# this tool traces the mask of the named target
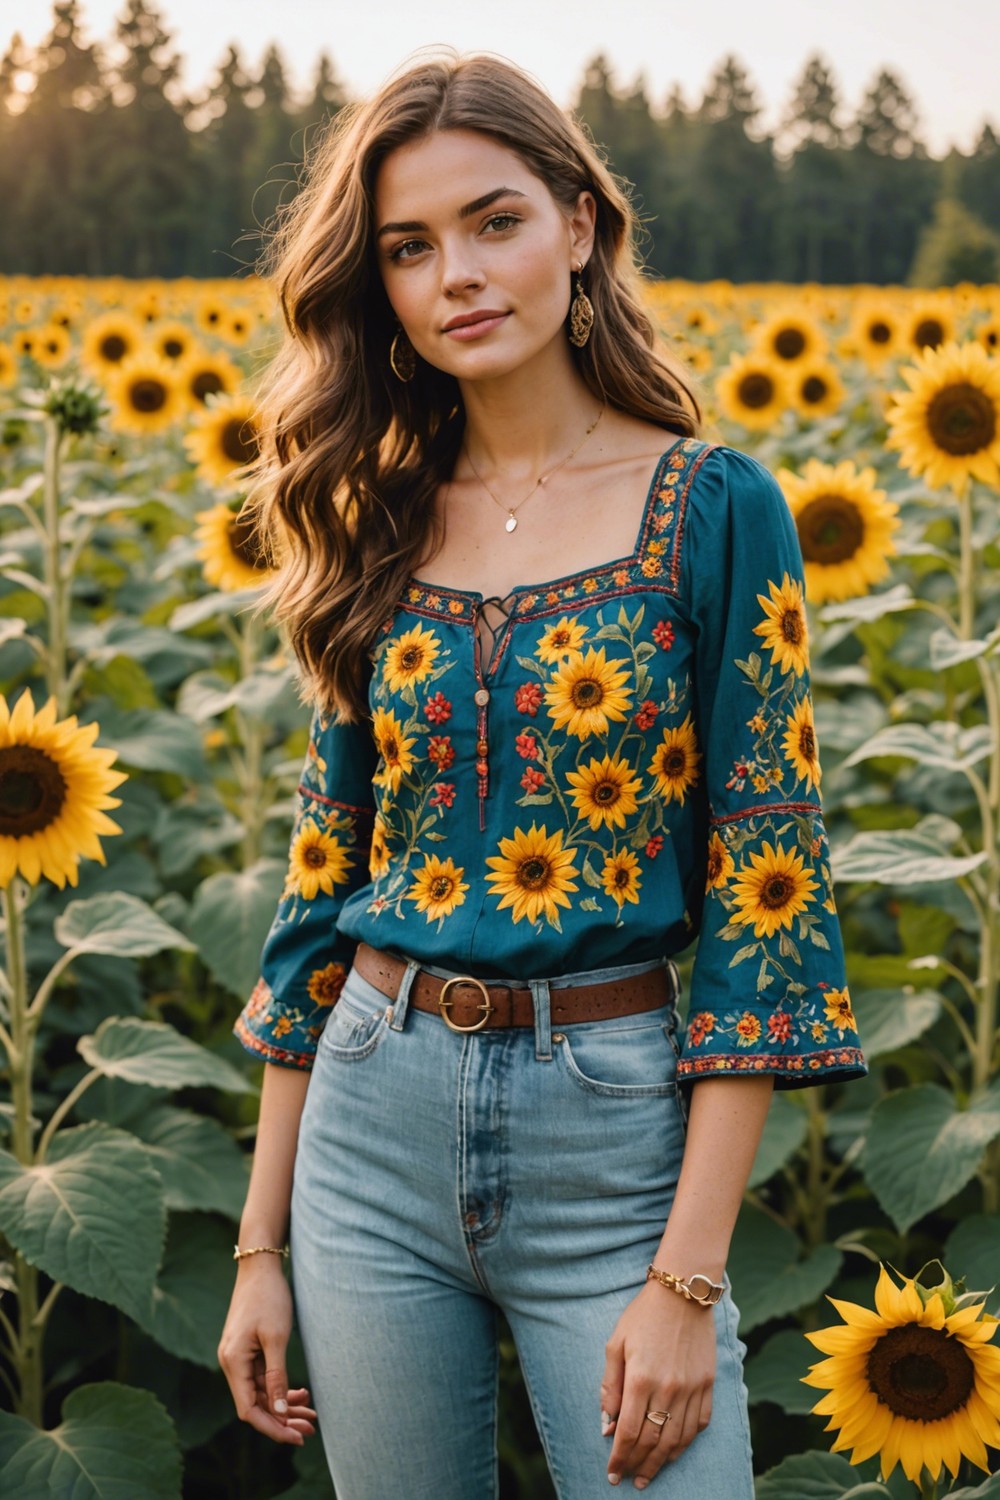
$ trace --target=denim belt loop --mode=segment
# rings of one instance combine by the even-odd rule
[[[400,981],[399,989],[391,1007],[393,1013],[389,1024],[391,1028],[399,1031],[403,1029],[409,1006],[409,998],[412,985],[421,966],[418,960],[409,959],[405,970]]]
[[[551,1034],[550,997],[549,981],[545,978],[528,980],[532,994],[535,1020],[536,1060],[552,1060]]]

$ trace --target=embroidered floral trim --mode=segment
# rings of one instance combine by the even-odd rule
[[[824,1070],[839,1071],[845,1067],[865,1071],[866,1066],[862,1051],[857,1047],[846,1047],[807,1054],[743,1055],[728,1053],[682,1057],[677,1063],[677,1078],[685,1078],[714,1073],[745,1072],[758,1072],[783,1074],[814,1073]]]

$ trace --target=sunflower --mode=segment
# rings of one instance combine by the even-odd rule
[[[784,672],[792,671],[800,675],[809,668],[808,627],[804,608],[802,584],[797,580],[792,580],[786,570],[780,586],[769,579],[770,599],[760,593],[756,596],[767,618],[753,628],[753,632],[762,636],[764,646],[772,651],[772,662]]]
[[[527,832],[517,828],[513,838],[501,838],[499,845],[502,854],[485,859],[494,870],[485,879],[495,885],[490,894],[501,897],[498,910],[510,906],[514,923],[526,916],[531,923],[543,915],[552,923],[558,922],[557,906],[570,907],[566,892],[579,890],[573,879],[579,873],[573,864],[576,850],[562,848],[562,829],[548,836],[545,826],[538,828],[533,824]]]
[[[754,328],[752,340],[755,352],[760,352],[772,359],[791,365],[814,359],[825,351],[827,340],[814,319],[797,308],[787,308],[774,313]]]
[[[67,880],[74,888],[78,883],[78,861],[81,856],[107,863],[97,835],[121,834],[123,830],[100,810],[119,806],[122,800],[107,794],[127,778],[126,773],[109,769],[117,752],[92,746],[100,730],[96,721],[79,727],[76,716],[57,721],[54,695],[36,712],[31,690],[23,691],[11,711],[7,698],[0,694],[0,887],[6,888],[18,871],[33,885],[44,877],[64,889]]]
[[[854,1448],[850,1462],[860,1464],[878,1452],[882,1478],[887,1479],[899,1463],[908,1479],[919,1485],[924,1466],[936,1482],[944,1464],[956,1478],[962,1457],[989,1473],[987,1447],[1000,1448],[1000,1349],[990,1344],[999,1320],[984,1312],[986,1300],[969,1301],[980,1294],[966,1293],[958,1299],[948,1273],[937,1288],[925,1288],[914,1278],[901,1277],[903,1286],[897,1287],[881,1261],[874,1311],[854,1303],[826,1297],[845,1322],[803,1335],[828,1358],[812,1365],[802,1382],[828,1391],[811,1411],[829,1417],[825,1431],[840,1429],[832,1451]]]
[[[894,304],[887,296],[877,294],[859,296],[852,309],[848,337],[853,347],[870,370],[876,370],[899,351],[903,338],[901,323]]]
[[[199,524],[193,534],[199,545],[196,555],[201,562],[206,581],[218,590],[234,592],[250,588],[258,588],[269,582],[276,570],[270,564],[260,546],[257,529],[241,517],[238,503],[235,507],[224,502],[208,510],[199,512],[194,517]]]
[[[796,524],[803,557],[806,597],[816,604],[863,595],[890,573],[888,558],[896,552],[892,534],[900,525],[897,503],[887,500],[885,491],[875,487],[876,473],[870,466],[859,471],[849,459],[832,466],[810,457],[800,477],[784,467],[776,474]]]
[[[794,769],[797,779],[805,779],[807,792],[819,786],[822,774],[811,699],[808,691],[797,702],[793,713],[785,717],[786,729],[783,741],[784,754]]]
[[[259,452],[259,434],[255,419],[255,407],[248,396],[224,394],[211,398],[205,409],[193,416],[191,429],[184,439],[190,457],[196,464],[199,477],[209,484],[225,488],[239,483],[241,471],[257,457]]]
[[[36,337],[32,352],[34,358],[43,368],[52,369],[60,368],[68,361],[72,348],[72,338],[68,329],[50,321],[35,329]]]
[[[538,640],[536,654],[541,662],[547,665],[557,663],[581,650],[588,627],[578,624],[577,619],[564,616],[558,623],[550,626]]]
[[[841,409],[846,396],[846,389],[834,365],[829,361],[814,359],[797,365],[790,371],[791,405],[804,416],[811,417],[831,415]]]
[[[619,660],[606,661],[605,647],[596,650],[589,648],[585,654],[577,652],[557,669],[545,691],[545,697],[555,728],[566,728],[567,732],[583,739],[593,734],[607,734],[610,720],[624,721],[631,705],[631,690],[622,686],[627,681],[629,674],[627,663]]]
[[[299,893],[306,901],[313,900],[321,889],[327,895],[332,894],[334,884],[345,884],[349,879],[348,870],[353,863],[348,850],[341,845],[338,837],[323,832],[310,816],[302,819],[291,846],[283,898]]]
[[[706,891],[724,886],[735,869],[735,863],[727,845],[717,832],[713,832],[709,840],[706,881]]]
[[[450,857],[443,860],[434,855],[430,855],[421,869],[415,872],[414,883],[407,892],[407,898],[417,902],[417,910],[426,913],[427,922],[448,916],[465,900],[470,885],[462,880],[463,868],[457,866]]]
[[[938,350],[946,343],[956,339],[954,314],[947,296],[930,294],[918,297],[909,305],[902,319],[902,343],[909,353],[918,354],[931,350]]]
[[[92,320],[85,329],[80,350],[80,361],[89,373],[102,379],[128,356],[138,351],[143,345],[145,338],[143,327],[137,320],[119,312],[107,312]]]
[[[205,289],[195,302],[194,313],[197,324],[205,333],[219,334],[224,330],[228,315],[228,299],[215,290]]]
[[[373,732],[379,755],[384,761],[383,767],[372,776],[376,784],[388,786],[392,792],[397,792],[402,777],[411,771],[415,760],[410,748],[415,742],[416,736],[404,736],[401,726],[391,710],[375,709],[373,716]]]
[[[177,371],[191,408],[197,410],[207,405],[209,398],[222,394],[235,395],[240,391],[243,378],[239,368],[223,351],[209,352],[199,345],[193,345],[190,352],[177,361]]]
[[[148,334],[148,342],[162,358],[176,363],[189,357],[197,346],[197,339],[190,325],[180,319],[170,319],[159,322]]]
[[[332,1007],[338,999],[346,978],[346,970],[344,964],[333,962],[321,969],[312,971],[307,984],[307,990],[310,997],[316,1004],[326,1007]]]
[[[702,758],[697,742],[690,712],[679,726],[666,729],[647,769],[649,774],[655,778],[657,789],[667,803],[674,800],[683,805],[688,789],[698,781],[699,774],[697,764]]]
[[[980,344],[971,341],[961,344],[950,342],[917,358],[913,366],[904,367],[901,372],[911,390],[894,393],[894,401],[886,416],[891,430],[886,445],[901,450],[900,464],[912,474],[925,476],[929,484],[938,488],[950,484],[958,495],[963,494],[972,476],[993,487],[1000,485],[1000,363],[988,355]]]
[[[17,377],[17,360],[12,347],[8,344],[0,342],[0,388],[6,388],[14,385]]]
[[[249,313],[238,308],[229,311],[218,331],[222,337],[232,344],[239,346],[245,345],[254,331],[254,321]]]
[[[633,852],[626,850],[619,850],[606,858],[601,873],[604,892],[614,899],[620,909],[626,900],[638,905],[639,899],[638,892],[641,886],[639,859]]]
[[[715,396],[724,415],[750,429],[763,430],[773,426],[782,412],[791,402],[791,385],[784,364],[762,352],[755,351],[747,354],[734,354],[715,380]]]
[[[425,679],[432,670],[440,648],[439,638],[429,629],[425,629],[418,624],[387,644],[383,666],[383,678],[392,692],[399,691]]]
[[[795,915],[805,909],[807,903],[815,900],[815,890],[819,888],[810,871],[805,869],[802,854],[763,840],[761,853],[750,853],[750,864],[741,867],[731,887],[737,909],[731,913],[730,920],[735,923],[753,924],[755,937],[770,937],[781,928],[790,929]]]
[[[824,1000],[827,1021],[837,1029],[841,1036],[845,1030],[857,1031],[857,1023],[851,1004],[848,987],[836,990],[832,989],[825,993]]]
[[[635,793],[641,786],[641,780],[633,777],[633,768],[617,756],[611,757],[606,754],[601,761],[593,757],[585,770],[567,772],[567,779],[573,791],[572,798],[580,815],[587,817],[593,830],[610,826],[624,827],[626,816],[637,811]]]
[[[1000,354],[1000,315],[994,314],[985,322],[978,325],[974,332],[974,336],[988,354],[994,356]]]
[[[106,388],[113,403],[112,424],[117,430],[142,434],[163,432],[180,418],[184,410],[184,398],[172,366],[159,356],[146,350],[140,350],[122,360],[116,369],[105,377]]]
[[[387,835],[387,824],[380,810],[375,811],[369,859],[369,872],[374,881],[387,875],[390,863]]]

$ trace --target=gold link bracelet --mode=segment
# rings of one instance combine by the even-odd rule
[[[646,1281],[652,1277],[689,1300],[693,1300],[705,1306],[713,1305],[719,1301],[724,1291],[724,1283],[720,1282],[716,1283],[702,1273],[697,1273],[685,1280],[671,1273],[659,1270],[650,1264],[647,1269]],[[691,1282],[703,1282],[708,1290],[701,1294],[693,1290]]]
[[[233,1259],[238,1260],[244,1257],[258,1253],[265,1252],[275,1253],[287,1258],[289,1254],[289,1248],[287,1245],[283,1248],[275,1247],[254,1247],[241,1250],[238,1245],[234,1245],[234,1252]]]

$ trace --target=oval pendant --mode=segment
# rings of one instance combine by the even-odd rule
[[[512,513],[505,523],[505,530],[509,533],[513,532],[516,528],[518,523],[516,518]]]

